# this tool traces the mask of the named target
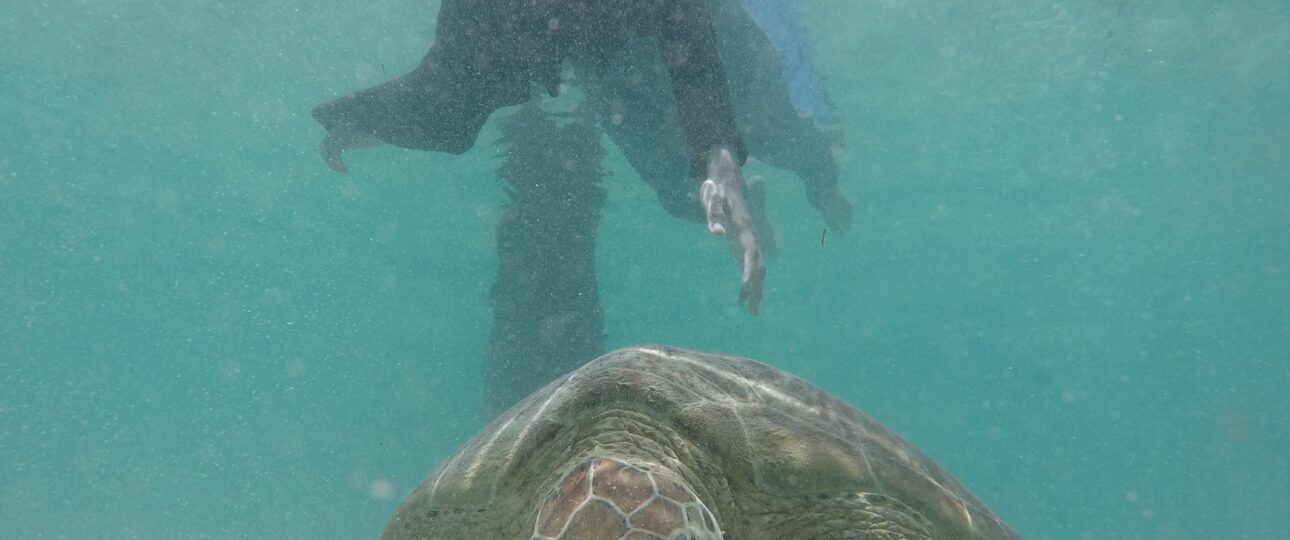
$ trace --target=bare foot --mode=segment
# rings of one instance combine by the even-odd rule
[[[370,136],[357,133],[350,129],[338,128],[328,132],[320,144],[319,148],[320,154],[325,164],[334,171],[340,174],[347,174],[347,169],[341,155],[346,151],[354,149],[375,147],[383,144],[380,140]]]
[[[845,235],[850,229],[852,225],[853,207],[851,203],[842,195],[840,191],[835,190],[829,196],[821,210],[825,221],[829,229],[839,236]]]
[[[738,302],[747,305],[750,313],[756,316],[759,312],[764,285],[765,269],[762,253],[757,241],[753,218],[744,200],[739,184],[739,169],[729,151],[723,148],[714,151],[709,159],[707,177],[699,190],[706,215],[709,231],[715,235],[729,235],[731,246],[742,267],[741,285]]]

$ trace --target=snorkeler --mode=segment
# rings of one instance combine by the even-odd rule
[[[600,0],[595,2],[504,0],[444,0],[439,11],[436,40],[417,68],[405,76],[315,107],[313,115],[328,131],[319,148],[326,164],[339,173],[347,172],[341,157],[346,150],[389,144],[414,149],[461,153],[472,147],[482,125],[495,109],[529,101],[530,83],[536,83],[553,96],[558,93],[562,62],[568,58],[602,70],[626,43],[640,37],[654,37],[667,72],[686,151],[687,171],[688,186],[672,191],[689,195],[696,191],[710,233],[729,236],[742,270],[739,300],[756,316],[762,295],[765,268],[752,216],[745,203],[740,168],[748,156],[735,117],[707,0]]]
[[[852,206],[838,189],[839,172],[832,149],[840,137],[831,102],[814,67],[809,37],[797,0],[710,0],[711,12],[738,128],[752,158],[793,172],[802,180],[809,203],[821,213],[833,233],[844,234],[851,228]],[[663,60],[648,39],[628,43],[611,62],[600,69],[580,69],[588,95],[607,133],[641,177],[655,189],[664,208],[682,219],[702,221],[704,217],[684,181],[687,164],[676,104],[668,91]],[[763,250],[770,251],[775,241],[768,227],[757,227]],[[760,193],[749,192],[749,203],[756,208]],[[749,190],[765,188],[750,181]],[[756,218],[763,209],[754,208]]]

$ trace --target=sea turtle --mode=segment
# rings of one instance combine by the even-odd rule
[[[603,540],[668,539],[715,540],[846,538],[895,540],[934,539],[1018,539],[1017,534],[938,465],[874,420],[813,385],[776,368],[744,358],[650,345],[622,349],[602,356],[532,394],[491,423],[414,490],[386,525],[382,540],[434,539]]]

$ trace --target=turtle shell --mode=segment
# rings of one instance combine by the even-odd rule
[[[543,532],[544,523],[563,523],[590,499],[606,509],[598,519],[613,521],[619,529],[593,538],[765,538],[1016,539],[1017,535],[952,476],[911,445],[869,417],[817,387],[780,369],[750,359],[653,345],[624,348],[594,360],[529,396],[492,422],[415,489],[391,519],[382,538],[386,540],[421,538],[588,538],[593,536]],[[674,530],[632,529],[627,511],[648,501],[673,501],[691,511],[694,520],[678,519]],[[588,469],[649,480],[639,497],[629,502],[592,493]],[[676,495],[666,499],[660,486],[674,486]]]

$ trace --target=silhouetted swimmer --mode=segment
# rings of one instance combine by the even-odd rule
[[[736,125],[707,0],[444,0],[440,8],[435,41],[416,69],[406,75],[316,107],[312,114],[329,131],[319,146],[324,162],[338,173],[348,172],[341,157],[348,150],[385,144],[459,154],[472,147],[483,123],[496,109],[528,101],[531,83],[536,83],[554,96],[558,91],[562,61],[574,58],[597,68],[628,42],[639,37],[654,37],[666,65],[685,138],[690,177],[700,181],[698,193],[710,233],[729,236],[742,269],[739,299],[756,316],[762,296],[765,268],[753,218],[744,199],[741,169],[748,155]]]

